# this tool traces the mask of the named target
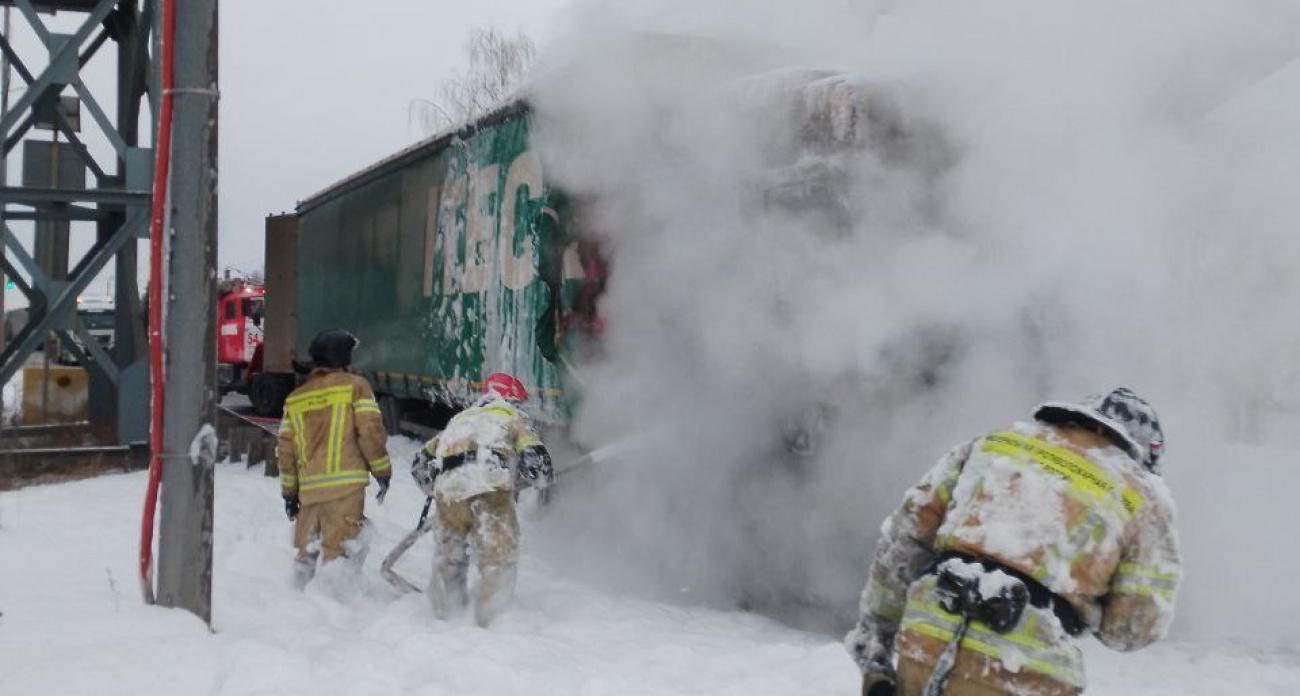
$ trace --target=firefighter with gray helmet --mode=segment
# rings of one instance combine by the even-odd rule
[[[1158,474],[1164,444],[1161,426],[1151,406],[1128,389],[1120,388],[1077,404],[1050,402],[1038,406],[1031,423],[1020,423],[960,445],[946,456],[905,496],[902,507],[887,521],[861,597],[859,622],[844,641],[863,672],[863,696],[978,695],[1055,696],[1081,693],[1085,686],[1082,657],[1075,640],[1090,632],[1111,649],[1131,652],[1164,637],[1173,617],[1175,597],[1182,571],[1171,495]]]
[[[453,417],[442,432],[426,444],[413,461],[412,474],[420,488],[437,503],[436,556],[429,594],[437,617],[444,619],[469,602],[467,583],[470,550],[478,567],[479,579],[474,595],[474,614],[477,625],[486,626],[501,612],[513,595],[518,554],[519,527],[515,503],[516,480],[544,491],[555,479],[550,456],[521,406],[528,399],[527,389],[517,378],[505,373],[494,373],[486,379],[484,393],[470,406]]]
[[[295,523],[294,542],[297,549],[295,576],[300,587],[313,577],[319,556],[326,562],[345,557],[358,558],[364,554],[358,539],[364,523],[364,494],[372,474],[379,486],[378,499],[381,503],[391,481],[391,466],[386,447],[387,435],[373,391],[366,378],[348,371],[359,340],[344,329],[321,330],[308,347],[313,366],[306,382],[292,392],[286,401],[277,441],[277,455],[286,514]]]

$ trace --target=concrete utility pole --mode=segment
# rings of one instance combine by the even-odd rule
[[[215,417],[215,287],[217,252],[218,23],[217,0],[184,0],[175,3],[174,106],[170,201],[170,245],[165,322],[166,359],[164,451],[157,596],[159,605],[185,608],[211,623],[213,484],[216,437],[212,429]]]

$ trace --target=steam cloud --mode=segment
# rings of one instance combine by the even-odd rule
[[[534,96],[540,144],[552,181],[579,198],[583,227],[602,240],[611,262],[603,353],[588,364],[576,433],[591,445],[642,434],[625,455],[568,485],[541,534],[559,559],[613,581],[751,607],[838,631],[851,622],[879,525],[908,487],[948,448],[983,430],[1027,417],[1034,404],[1127,385],[1152,401],[1167,426],[1167,475],[1178,501],[1188,575],[1176,630],[1185,635],[1227,634],[1263,640],[1299,638],[1300,597],[1274,593],[1274,575],[1300,569],[1276,544],[1300,526],[1292,494],[1300,480],[1294,468],[1300,321],[1296,319],[1300,148],[1300,5],[1271,0],[914,0],[703,3],[661,0],[580,5],[543,57],[544,75]]]

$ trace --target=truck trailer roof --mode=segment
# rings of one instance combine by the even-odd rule
[[[530,108],[523,98],[512,101],[490,113],[469,122],[429,137],[342,179],[298,202],[295,213],[301,215],[336,197],[361,187],[372,181],[442,149],[454,139],[468,137],[481,130],[495,126]]]

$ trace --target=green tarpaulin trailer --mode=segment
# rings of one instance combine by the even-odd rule
[[[370,378],[394,427],[399,414],[424,414],[432,420],[474,398],[488,374],[501,370],[518,376],[530,390],[529,410],[542,422],[567,423],[571,397],[567,353],[587,338],[594,323],[593,269],[602,267],[571,231],[562,197],[548,186],[543,165],[530,145],[531,114],[523,102],[508,106],[460,130],[419,143],[300,202],[295,215],[268,218],[267,255],[268,301],[264,375],[255,376],[251,394],[257,411],[274,416],[292,383],[289,359],[307,360],[306,347],[317,331],[342,326],[362,339],[353,369]]]

